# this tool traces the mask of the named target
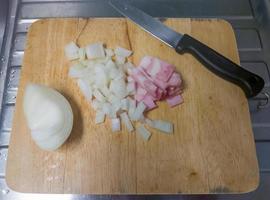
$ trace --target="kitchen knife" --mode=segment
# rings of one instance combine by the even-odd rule
[[[183,34],[176,32],[165,25],[158,20],[154,18],[140,10],[122,1],[118,0],[112,0],[108,3],[114,8],[124,16],[128,18],[141,27],[146,31],[169,46],[175,49],[179,54],[186,53],[186,52],[190,53],[195,57],[211,71],[217,75],[241,87],[247,97],[251,97],[255,96],[263,89],[264,85],[264,80],[259,76],[244,69],[232,61],[225,57],[206,45],[187,34]]]

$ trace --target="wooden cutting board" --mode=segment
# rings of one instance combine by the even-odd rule
[[[165,102],[159,103],[159,108],[150,112],[149,117],[173,122],[175,131],[173,135],[167,135],[151,129],[152,136],[149,142],[145,142],[138,134],[127,132],[124,127],[121,132],[116,134],[111,132],[110,123],[107,119],[106,124],[96,125],[94,121],[95,113],[80,92],[75,80],[68,77],[69,63],[65,58],[63,50],[64,46],[75,38],[87,21],[82,19],[46,19],[35,22],[31,27],[28,34],[19,88],[8,156],[7,175],[8,186],[19,192],[42,193],[116,194],[191,193],[239,193],[252,191],[258,186],[259,178],[258,167],[247,99],[241,89],[211,73],[189,54],[179,55],[173,50],[143,31],[131,22],[124,19],[93,19],[88,19],[87,26],[78,40],[78,45],[86,45],[100,40],[112,48],[118,45],[131,49],[134,53],[131,59],[136,65],[144,55],[156,56],[173,64],[182,75],[185,87],[183,96],[185,103],[174,108],[169,108]],[[52,152],[43,151],[36,146],[32,140],[23,114],[22,103],[25,85],[30,82],[43,84],[57,89],[70,101],[74,114],[74,125],[70,138],[59,150]],[[235,37],[231,26],[223,20],[168,19],[164,23],[177,31],[190,34],[226,56],[239,63]]]

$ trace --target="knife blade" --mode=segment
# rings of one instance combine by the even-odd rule
[[[149,33],[169,46],[173,48],[180,54],[186,53],[190,53],[202,63],[206,68],[222,78],[235,84],[239,86],[244,92],[247,98],[253,97],[260,93],[264,86],[264,80],[259,76],[251,72],[246,70],[240,66],[229,59],[225,57],[208,46],[187,34],[182,34],[175,31],[168,27],[158,20],[149,15],[145,13],[139,9],[129,4],[119,0],[112,0],[108,2],[112,7],[116,9],[119,13],[128,18],[147,32]]]

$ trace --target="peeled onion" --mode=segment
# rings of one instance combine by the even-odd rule
[[[27,124],[31,131],[31,135],[36,144],[42,149],[52,151],[50,150],[55,150],[61,146],[66,140],[69,136],[71,132],[73,124],[73,115],[71,107],[69,103],[64,96],[55,90],[43,85],[35,84],[28,84],[25,89],[23,104],[24,113],[26,118]]]

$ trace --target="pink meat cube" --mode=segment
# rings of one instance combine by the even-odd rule
[[[145,96],[147,93],[148,92],[144,89],[140,87],[138,87],[136,91],[135,98],[137,101],[141,101]]]
[[[175,88],[167,90],[167,95],[170,96],[174,96],[178,94],[181,94],[182,91],[180,87],[175,87]]]
[[[147,110],[150,110],[157,107],[157,106],[150,95],[146,95],[143,100],[144,104],[147,106]]]
[[[161,69],[157,74],[156,77],[161,80],[165,82],[167,82],[169,78],[170,78],[174,71],[174,66],[167,63],[163,61],[162,60]]]
[[[175,71],[169,79],[167,84],[169,85],[167,86],[180,86],[182,81],[181,80],[180,75],[177,73]]]
[[[164,61],[154,57],[146,56],[141,60],[140,65],[153,79],[157,79],[156,78],[166,83],[171,76],[174,71],[174,66]]]
[[[144,96],[143,95],[135,94],[135,96],[134,97],[137,102],[139,102],[143,100]]]
[[[170,97],[166,99],[167,103],[171,106],[169,107],[173,107],[179,104],[183,103],[183,99],[181,95],[177,95],[177,96]]]
[[[147,92],[153,96],[155,96],[157,88],[157,86],[150,80],[138,69],[134,69],[132,73],[132,76],[134,80],[138,83],[140,87],[144,88]]]

